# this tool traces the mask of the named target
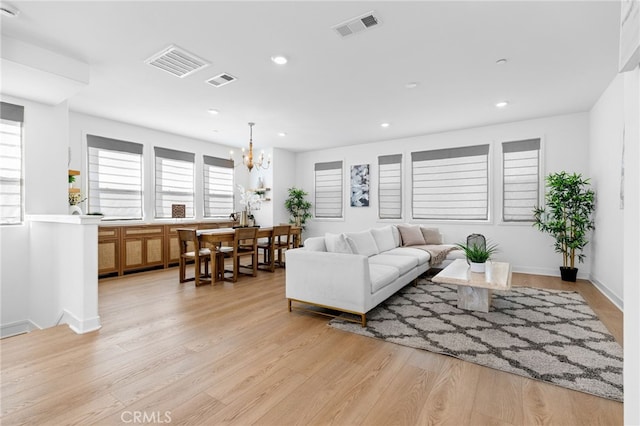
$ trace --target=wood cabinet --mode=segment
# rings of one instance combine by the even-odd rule
[[[174,224],[142,225],[108,225],[100,226],[98,232],[98,272],[100,276],[118,275],[155,268],[166,268],[178,264],[180,252],[177,229],[182,228],[209,229],[234,226],[234,222],[229,221],[221,222],[199,222]]]
[[[127,272],[131,270],[160,266],[164,267],[164,225],[149,225],[143,226],[122,227],[122,268],[123,272]]]

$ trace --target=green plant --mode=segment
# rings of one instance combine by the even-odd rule
[[[298,219],[303,229],[307,219],[312,217],[310,211],[312,204],[304,198],[309,194],[301,189],[293,187],[288,189],[289,195],[284,204],[290,215],[290,223],[296,223],[296,219]]]
[[[554,247],[556,252],[563,253],[563,267],[575,268],[575,259],[577,254],[579,262],[583,262],[584,256],[582,251],[588,242],[587,233],[595,227],[591,216],[595,208],[595,192],[589,188],[590,183],[588,179],[583,178],[581,174],[567,174],[565,171],[551,174],[546,177],[547,189],[545,196],[546,209],[541,207],[534,207],[535,226],[541,231],[551,234],[555,239]]]
[[[75,182],[76,180],[75,176],[73,175],[68,175],[68,183],[70,184]]]
[[[469,245],[459,243],[455,245],[463,250],[467,258],[470,262],[477,263],[483,263],[487,261],[491,256],[493,254],[498,251],[497,244],[487,244],[486,247],[482,247],[475,244]]]

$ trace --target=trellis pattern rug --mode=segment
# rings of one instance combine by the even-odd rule
[[[417,286],[408,286],[367,314],[367,328],[336,318],[330,322],[331,327],[395,343],[448,355],[474,363],[618,401],[623,401],[623,350],[578,292],[519,287],[503,292],[494,291],[492,307],[489,313],[457,309],[457,286],[435,284],[422,278]]]

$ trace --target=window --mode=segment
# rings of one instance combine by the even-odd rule
[[[139,219],[143,218],[142,185],[142,156],[143,148],[141,144],[112,139],[87,134],[88,158],[88,203],[90,212],[99,212],[103,214],[105,219]]]
[[[466,147],[417,152],[412,153],[412,215],[414,219],[447,220],[488,220],[488,161],[489,145],[479,145]]]
[[[234,212],[234,164],[233,160],[224,159],[203,155],[204,167],[204,217],[227,217]]]
[[[402,154],[397,155],[378,156],[379,176],[379,180],[378,184],[379,192],[379,219],[400,219],[402,216]]]
[[[533,209],[539,202],[540,170],[540,139],[525,140],[502,143],[503,161],[503,222],[530,222],[534,221]]]
[[[343,195],[342,190],[343,186],[342,165],[342,161],[333,161],[335,162],[315,163],[315,218],[342,218],[342,213]]]
[[[194,217],[194,154],[157,147],[155,147],[155,218],[172,218],[172,204],[185,204],[185,217]]]
[[[18,224],[23,222],[23,190],[22,167],[22,128],[24,120],[24,107],[12,104],[1,102],[0,109],[0,224]]]

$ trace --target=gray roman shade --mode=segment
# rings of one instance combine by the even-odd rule
[[[181,151],[158,147],[154,147],[155,157],[155,218],[172,218],[172,205],[176,204],[185,205],[185,217],[194,217],[194,201],[195,197],[194,180],[194,172],[195,154]]]
[[[503,204],[502,219],[506,222],[530,222],[534,221],[533,208],[539,204],[540,192],[540,138],[516,141],[502,142],[503,178]]]
[[[87,135],[88,171],[87,176],[88,188],[88,208],[90,212],[98,212],[103,214],[105,219],[139,219],[143,218],[142,173],[142,166],[143,144],[136,143],[93,135]]]
[[[0,224],[6,225],[22,223],[23,218],[23,184],[22,161],[22,131],[24,119],[24,106],[1,102],[0,107],[0,181]]]
[[[482,145],[416,152],[412,152],[412,215],[413,219],[434,220],[488,220],[488,200],[489,178],[488,164],[489,144]]]
[[[234,164],[233,160],[214,157],[203,155],[203,161],[204,165],[203,169],[204,177],[204,217],[228,218],[230,214],[234,212]]]
[[[343,175],[342,173],[343,161],[334,161],[330,162],[316,163],[314,168],[315,172],[315,218],[341,218],[343,213]]]
[[[393,155],[378,156],[378,185],[379,215],[379,219],[400,219],[402,216],[402,154],[397,154]]]

